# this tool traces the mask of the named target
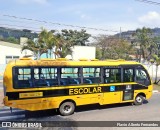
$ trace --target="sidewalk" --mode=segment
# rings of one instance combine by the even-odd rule
[[[3,80],[0,79],[0,108],[2,108],[4,106],[3,101],[4,96],[3,89]]]
[[[4,106],[3,101],[4,96],[3,89],[0,89],[0,108]]]

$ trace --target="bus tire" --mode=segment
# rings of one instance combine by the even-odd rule
[[[64,102],[60,105],[59,110],[60,114],[63,116],[67,116],[73,114],[75,110],[75,104],[72,102],[70,102],[66,101],[68,102]]]
[[[142,105],[144,101],[144,97],[141,95],[137,95],[134,102],[135,105]]]

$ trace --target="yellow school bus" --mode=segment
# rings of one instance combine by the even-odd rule
[[[69,115],[74,113],[76,106],[91,104],[98,104],[102,105],[120,103],[131,102],[137,105],[143,104],[143,101],[149,99],[152,94],[152,87],[151,80],[147,71],[141,64],[133,61],[117,60],[108,60],[104,61],[94,60],[86,60],[72,61],[64,59],[49,60],[49,59],[36,60],[32,60],[28,58],[23,58],[18,60],[12,61],[7,64],[4,74],[4,78],[3,82],[4,86],[4,102],[5,106],[27,110],[32,111],[52,109],[58,109],[61,115]]]

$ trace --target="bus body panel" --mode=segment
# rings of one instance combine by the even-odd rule
[[[89,104],[95,104],[97,103],[101,105],[117,103],[129,102],[133,102],[135,98],[138,94],[143,93],[146,97],[146,99],[148,99],[152,96],[152,92],[153,86],[151,85],[148,86],[144,89],[134,89],[130,91],[130,94],[133,94],[133,97],[127,100],[124,100],[124,95],[126,90],[126,86],[129,85],[134,86],[138,84],[135,82],[110,83],[85,84],[80,85],[66,86],[63,85],[46,87],[21,88],[18,89],[13,87],[13,75],[12,71],[14,67],[21,67],[25,66],[32,67],[44,66],[59,67],[63,66],[64,67],[75,67],[73,66],[85,67],[89,66],[96,67],[108,67],[115,68],[121,65],[122,64],[128,65],[141,66],[142,65],[136,62],[118,61],[94,61],[90,62],[86,61],[40,61],[24,60],[22,61],[20,60],[9,63],[6,67],[6,69],[4,75],[4,88],[5,92],[4,103],[6,106],[18,108],[25,110],[35,111],[38,110],[44,110],[48,109],[59,108],[60,105],[63,101],[68,100],[75,102],[76,106],[84,105]],[[61,91],[65,91],[65,93],[61,92],[61,95],[58,95],[54,96],[54,91],[58,92],[59,93]],[[53,94],[44,96],[48,92],[52,90]],[[102,76],[101,74],[101,78],[103,78],[104,73],[104,71]],[[115,88],[114,92],[110,89],[112,89]],[[11,96],[7,96],[5,95],[10,94]],[[140,85],[138,86],[142,86],[144,85]],[[118,88],[117,90],[115,89]]]

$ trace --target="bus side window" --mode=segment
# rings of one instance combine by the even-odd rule
[[[60,83],[60,84],[65,86],[66,85],[77,85],[81,83],[80,76],[79,71],[80,73],[80,68],[76,67],[70,68],[72,67],[63,67],[65,68],[61,68]]]
[[[104,70],[104,83],[116,83],[121,82],[121,69],[119,68],[107,68],[105,69]]]
[[[31,78],[31,68],[14,68],[16,69],[15,73],[16,71],[15,75],[16,75],[14,83],[14,88],[26,88],[33,87],[33,84]]]
[[[53,68],[47,67],[43,68],[45,67],[37,67],[39,68],[34,68],[34,83],[35,87],[49,87],[58,85],[57,72],[57,68]]]
[[[140,69],[136,69],[136,82],[147,86],[151,84],[149,78],[149,76],[148,76],[146,71],[144,69],[138,68]]]
[[[100,68],[98,67],[84,67],[83,70],[83,83],[86,84],[91,84],[100,83]]]
[[[123,73],[123,81],[126,82],[133,82],[134,80],[134,78],[133,69],[129,68],[124,68]]]

